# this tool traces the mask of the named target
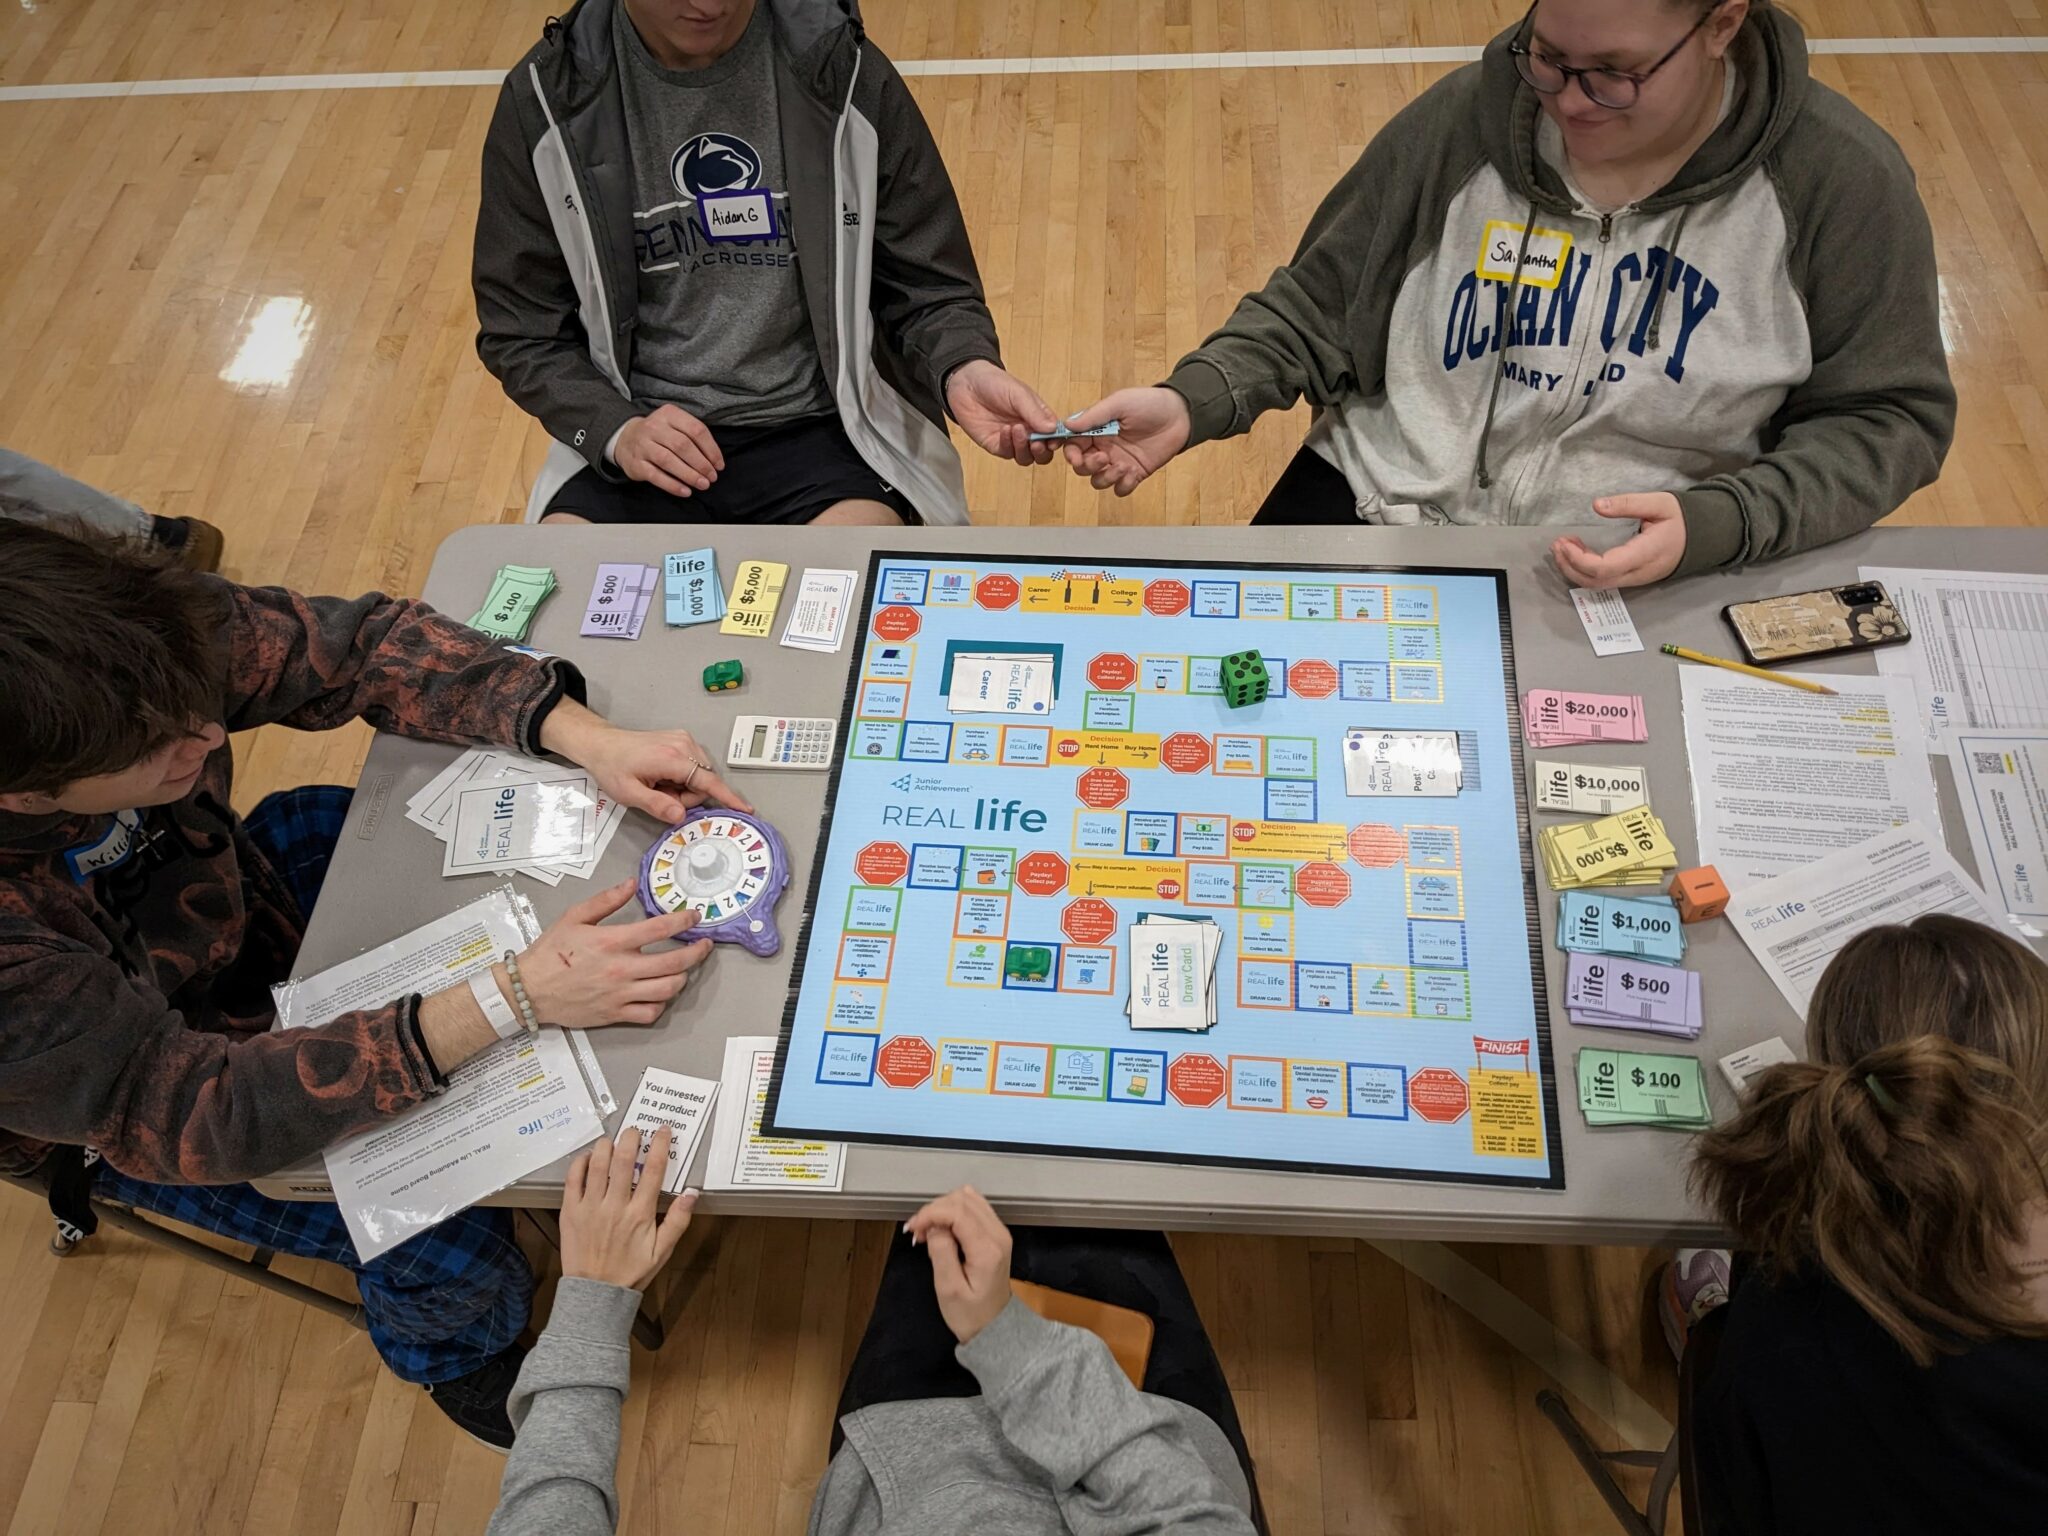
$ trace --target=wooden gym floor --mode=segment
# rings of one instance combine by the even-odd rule
[[[165,0],[18,0],[0,31],[0,440],[165,512],[204,515],[226,528],[229,575],[320,590],[417,590],[440,538],[466,523],[516,520],[543,442],[476,363],[467,278],[479,148],[500,73],[537,37],[547,0]],[[1387,116],[1452,65],[1305,51],[1477,45],[1521,11],[1519,0],[868,0],[870,33],[906,66],[959,186],[1011,366],[1062,410],[1158,376],[1287,254],[1313,205]],[[28,1198],[0,1189],[0,1515],[10,1536],[119,1532],[470,1533],[483,1528],[502,1466],[381,1369],[360,1333],[219,1273],[108,1233],[62,1264],[47,1255],[48,1218]],[[1673,1370],[1640,1301],[1657,1255],[1630,1249],[1416,1246],[1190,1235],[1177,1245],[1239,1397],[1277,1532],[1591,1533],[1612,1527],[1531,1400],[1548,1378],[1522,1351],[1578,1362],[1579,1410],[1604,1433],[1643,1439],[1673,1410]],[[1899,514],[1905,522],[2048,525],[2048,167],[2036,125],[2048,111],[2048,26],[2037,0],[1799,0],[1815,37],[1907,40],[1814,62],[1905,146],[1935,224],[1961,425],[1943,480]],[[705,1219],[670,1274],[671,1344],[637,1360],[621,1478],[628,1532],[799,1532],[887,1237],[879,1224]],[[1246,517],[1301,436],[1300,412],[1178,463],[1125,503],[1063,475],[969,458],[970,497],[981,521],[1043,525],[1229,523]],[[368,735],[354,728],[319,738],[268,732],[242,745],[242,803],[282,783],[354,778]],[[1089,68],[995,70],[985,60],[1097,59]],[[1289,57],[1217,62],[1173,56],[1250,51]],[[395,84],[396,72],[474,72]]]

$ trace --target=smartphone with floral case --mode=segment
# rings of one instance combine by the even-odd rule
[[[1903,643],[1911,638],[1909,629],[1886,589],[1879,582],[1860,582],[1727,606],[1721,612],[1733,631],[1746,661],[1754,665],[1766,665]]]

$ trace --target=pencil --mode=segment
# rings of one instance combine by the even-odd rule
[[[1819,694],[1835,696],[1836,690],[1812,681],[1779,673],[1733,660],[1713,656],[1672,644],[1665,644],[1660,647],[1662,653],[1693,662],[1717,667]]]

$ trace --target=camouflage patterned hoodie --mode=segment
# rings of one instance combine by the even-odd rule
[[[166,1183],[230,1183],[273,1171],[437,1093],[446,1085],[417,1032],[417,997],[287,1033],[274,1033],[270,986],[288,977],[306,919],[231,807],[232,749],[222,746],[181,801],[115,816],[26,816],[0,811],[0,1169],[30,1171],[54,1143],[92,1145],[123,1173]],[[582,699],[582,677],[566,663],[520,655],[416,602],[371,594],[353,600],[223,584],[229,615],[221,717],[230,733],[272,723],[319,731],[360,719],[405,736],[462,745],[500,745],[535,752],[543,718],[564,695]]]

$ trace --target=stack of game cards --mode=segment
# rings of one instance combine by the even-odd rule
[[[597,787],[583,770],[498,750],[466,751],[408,801],[407,819],[428,830],[445,845],[443,875],[519,872],[556,886],[564,876],[588,878],[606,851],[625,809]]]
[[[1534,688],[1523,696],[1523,724],[1528,745],[1543,748],[1611,741],[1641,742],[1647,740],[1642,700],[1639,695],[1607,695]]]
[[[1206,1032],[1218,1022],[1214,974],[1222,945],[1221,929],[1214,920],[1141,913],[1129,930],[1130,990],[1125,1007],[1133,1029]]]
[[[844,637],[852,599],[860,581],[859,573],[850,570],[806,569],[801,579],[799,589],[779,643],[784,646],[830,654],[838,650]]]
[[[1577,1069],[1580,1103],[1589,1127],[1638,1125],[1685,1131],[1705,1130],[1712,1124],[1699,1059],[1691,1056],[1587,1048],[1577,1054]]]
[[[524,641],[535,610],[556,588],[555,576],[550,568],[521,566],[508,564],[498,569],[484,604],[467,620],[470,627],[500,639]]]
[[[978,713],[1048,715],[1055,703],[1054,658],[1052,653],[1003,652],[987,654],[963,653],[953,655],[947,708],[954,714]]]
[[[1602,893],[1579,891],[1560,894],[1557,933],[1558,946],[1568,952],[1604,954],[1649,960],[1661,965],[1680,965],[1688,942],[1675,905],[1668,897],[1629,898]]]
[[[605,563],[600,566],[580,632],[583,636],[637,639],[659,578],[658,568],[638,563]]]
[[[1344,737],[1344,765],[1347,796],[1452,797],[1462,789],[1462,760],[1456,731],[1393,731],[1350,726]]]
[[[1646,804],[1595,821],[1562,824],[1542,829],[1538,837],[1538,850],[1551,888],[1561,890],[1601,886],[1663,885],[1667,873],[1677,867],[1676,850],[1657,815]]]
[[[1591,765],[1537,759],[1533,762],[1537,810],[1606,817],[1648,803],[1646,770],[1639,766]]]
[[[1584,951],[1572,951],[1569,957],[1565,985],[1565,1000],[1569,1021],[1579,1025],[1656,1033],[1689,1040],[1698,1038],[1702,1027],[1700,974],[1666,965]]]
[[[722,619],[726,610],[725,598],[717,572],[715,550],[706,548],[694,551],[669,554],[664,559],[663,574],[666,624],[672,627],[683,627]]]

